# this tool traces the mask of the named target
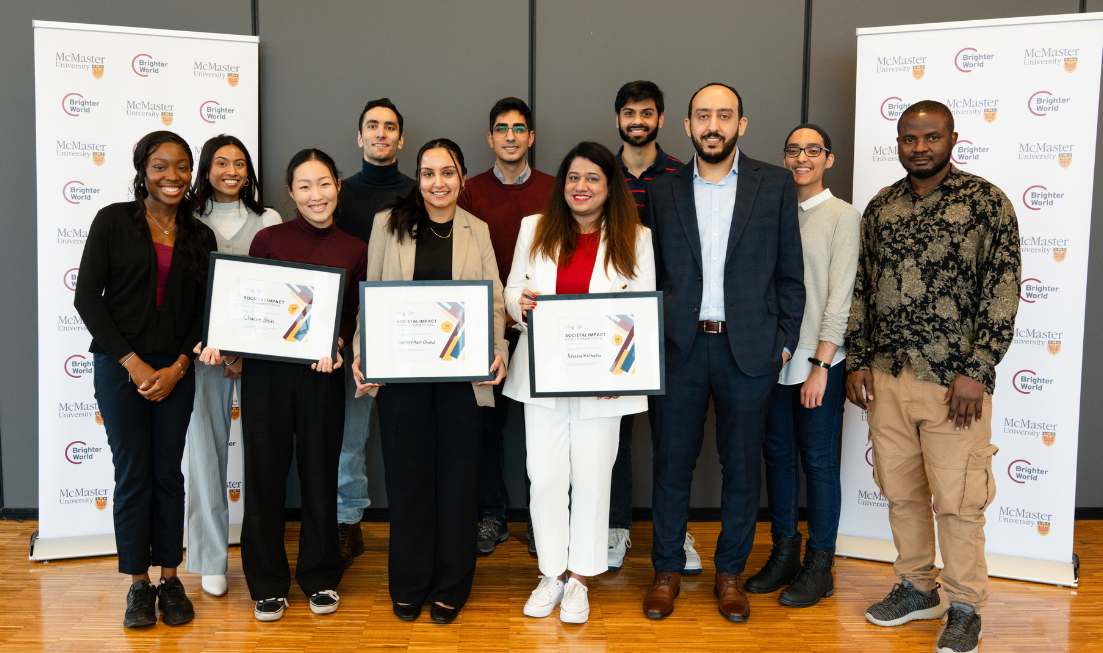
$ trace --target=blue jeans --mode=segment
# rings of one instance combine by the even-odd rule
[[[371,413],[375,398],[369,395],[354,399],[356,387],[351,370],[353,355],[352,346],[348,345],[342,350],[345,385],[345,412],[343,436],[338,471],[337,514],[339,523],[354,524],[361,521],[363,510],[370,505],[365,453],[371,425]]]
[[[822,551],[834,551],[840,515],[841,499],[839,444],[845,397],[845,365],[841,363],[830,368],[821,407],[806,409],[800,402],[801,385],[776,385],[768,409],[763,450],[766,466],[766,482],[773,533],[783,536],[797,536],[800,477],[797,468],[798,452],[807,483],[809,547]]]

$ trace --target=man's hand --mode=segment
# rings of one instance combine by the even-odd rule
[[[847,378],[846,387],[846,392],[848,400],[855,405],[865,410],[870,410],[870,404],[868,403],[874,400],[873,388],[873,377],[871,372],[867,370],[859,370],[850,373]]]
[[[822,406],[822,400],[826,387],[828,375],[828,370],[814,365],[806,381],[802,384],[800,393],[801,403],[806,409],[812,409]]]
[[[985,393],[985,385],[959,373],[947,389],[943,404],[950,404],[947,419],[955,424],[955,430],[968,429],[972,421],[981,421],[983,400]]]

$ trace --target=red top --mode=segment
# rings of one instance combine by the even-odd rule
[[[156,304],[157,310],[161,310],[165,287],[173,252],[173,247],[157,243],[153,243],[157,257],[156,290]]]
[[[468,179],[458,201],[460,207],[487,223],[501,280],[504,286],[511,269],[514,252],[522,218],[540,213],[550,197],[554,180],[551,176],[532,168],[529,178],[523,184],[506,185],[499,181],[491,169]]]
[[[600,242],[601,231],[588,234],[580,234],[578,244],[570,261],[564,266],[558,267],[556,285],[556,294],[587,294],[594,268],[596,263],[598,247]]]
[[[342,231],[333,224],[325,228],[318,228],[297,213],[294,220],[260,230],[251,243],[249,255],[256,258],[278,260],[342,268],[346,270],[343,305],[339,317],[339,335],[346,345],[350,343],[356,327],[356,319],[359,308],[359,282],[366,279],[367,247],[363,241]]]

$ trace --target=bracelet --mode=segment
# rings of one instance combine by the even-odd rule
[[[184,369],[178,360],[175,364],[180,368],[180,373],[181,379],[185,374],[185,373]]]
[[[228,362],[224,360],[224,365],[229,366],[234,364],[238,361],[239,357],[234,357],[233,361],[232,362]]]
[[[119,364],[125,366],[125,363],[135,356],[136,352],[133,352],[125,358]]]
[[[814,365],[826,369],[830,369],[831,365],[814,357],[809,357],[808,361]]]

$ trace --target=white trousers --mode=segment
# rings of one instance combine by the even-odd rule
[[[527,469],[530,482],[530,509],[536,542],[540,572],[546,576],[558,576],[567,570],[583,576],[595,576],[607,571],[607,553],[611,475],[618,451],[620,416],[580,419],[579,398],[557,398],[554,410],[525,403]]]

